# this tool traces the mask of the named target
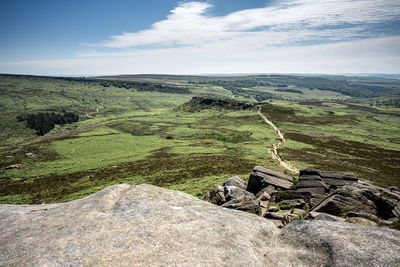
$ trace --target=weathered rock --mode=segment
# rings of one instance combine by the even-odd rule
[[[359,196],[359,198],[364,197],[370,202],[368,203],[373,203],[374,212],[369,212],[367,208],[364,212],[376,215],[380,218],[385,220],[394,219],[391,221],[398,221],[400,217],[397,216],[396,207],[400,201],[400,195],[394,192],[376,186],[371,183],[363,181],[352,184],[351,186],[347,186],[343,187],[346,191],[352,192],[351,194]],[[362,210],[350,210],[348,211],[363,212]]]
[[[388,189],[389,191],[394,192],[398,194],[400,194],[400,186],[390,186]]]
[[[314,219],[317,220],[334,221],[340,222],[344,222],[345,220],[345,219],[340,217],[324,213],[316,212],[309,212],[308,214],[308,218]]]
[[[269,201],[271,198],[270,194],[269,194],[266,192],[262,192],[260,191],[257,195],[256,198],[257,200],[264,201]],[[261,192],[261,195],[260,193]]]
[[[270,195],[274,192],[276,192],[276,188],[274,186],[270,185],[268,186],[265,188],[264,188],[256,194],[256,198],[257,198],[264,193],[268,193]]]
[[[349,211],[351,212],[346,213],[345,218],[351,218],[355,217],[364,218],[371,221],[381,225],[388,225],[391,223],[389,222],[384,220],[374,215],[366,213],[359,212],[355,212]]]
[[[358,181],[358,177],[357,175],[352,173],[332,172],[328,172],[320,171],[320,175],[324,183],[325,183],[329,185],[337,187],[340,186],[349,185],[354,183]]]
[[[349,185],[358,181],[358,177],[357,175],[352,173],[334,172],[322,171],[315,169],[309,168],[308,168],[300,170],[299,179],[300,180],[298,181],[307,179],[308,180],[312,180],[312,178],[316,178],[316,180],[319,180],[329,187],[330,186],[332,186],[336,188],[339,186]],[[310,186],[302,186],[305,187],[312,187]]]
[[[345,221],[349,223],[352,223],[364,226],[377,226],[377,224],[376,223],[364,218],[360,217],[352,217],[350,218],[346,218]]]
[[[136,266],[252,266],[281,265],[293,266],[301,264],[300,260],[289,255],[283,261],[277,257],[279,250],[284,250],[285,245],[279,249],[276,238],[278,230],[273,224],[262,218],[251,214],[221,208],[177,191],[171,191],[147,185],[134,186],[124,185],[115,185],[84,199],[66,203],[30,206],[0,205],[0,266],[7,266]]]
[[[29,152],[25,153],[25,156],[28,157],[35,158],[37,155],[33,153]]]
[[[279,202],[285,200],[297,199],[301,198],[305,200],[307,202],[311,195],[309,192],[300,192],[293,190],[284,190],[286,191],[281,191],[273,192],[271,195],[271,199],[276,202]]]
[[[334,192],[334,193],[312,209],[312,211],[321,212],[331,214],[337,216],[341,216],[345,214],[350,211],[359,212],[363,212],[371,214],[376,215],[377,213],[376,207],[373,202],[366,197],[360,193],[360,191],[351,186],[346,186]]]
[[[264,188],[269,187],[267,186],[271,185],[277,188],[285,189],[289,189],[293,184],[293,183],[287,180],[279,178],[260,172],[255,172],[250,175],[250,177],[247,186],[247,191],[251,192],[254,194],[256,194]]]
[[[285,209],[296,208],[300,208],[300,209],[304,208],[306,204],[304,200],[302,199],[292,199],[288,200],[284,200],[279,203],[280,208],[282,209],[287,208]]]
[[[272,176],[287,180],[293,182],[293,178],[290,176],[286,174],[271,170],[265,168],[261,166],[256,166],[253,170],[253,172],[259,172]]]
[[[282,213],[275,212],[266,212],[264,215],[265,218],[277,220],[281,220],[285,217],[284,216]]]
[[[280,235],[281,239],[294,246],[298,247],[296,255],[302,258],[305,262],[309,261],[311,266],[397,266],[400,261],[400,231],[382,228],[372,227],[367,227],[341,222],[333,222],[317,220],[310,221],[304,220],[295,220],[285,226]]]
[[[274,206],[269,206],[268,211],[269,212],[275,212],[279,210],[278,207]]]
[[[312,193],[310,197],[309,204],[310,204],[310,208],[313,208],[314,207],[324,200],[327,196],[327,195]]]
[[[330,191],[329,190],[329,186],[328,188],[322,181],[321,177],[317,175],[313,174],[305,174],[300,176],[297,184],[296,185],[296,190],[300,192],[307,192],[321,194],[325,194]],[[312,172],[313,172],[317,170],[313,170]]]
[[[6,166],[5,169],[13,169],[18,168],[21,166],[18,164],[11,164],[13,165]]]
[[[387,266],[396,266],[400,260],[400,232],[389,229],[366,227],[344,223],[336,223],[312,221],[294,221],[285,226],[281,233],[274,225],[264,218],[243,212],[222,208],[200,200],[181,192],[163,189],[148,185],[133,186],[127,185],[114,185],[83,199],[65,203],[37,205],[0,205],[0,266],[192,266],[366,266],[370,265]]]
[[[203,198],[203,200],[209,202],[213,204],[220,205],[224,204],[226,202],[225,193],[224,194],[225,188],[222,186],[218,186],[206,194]]]
[[[224,189],[225,198],[227,202],[231,200],[236,199],[240,201],[241,202],[251,201],[255,199],[255,195],[238,187],[234,186],[225,186]]]
[[[257,215],[261,213],[260,201],[257,200],[249,201],[242,202],[236,199],[234,199],[222,205],[222,207],[243,211],[255,214],[257,214]]]
[[[299,171],[299,177],[305,175],[315,175],[320,176],[320,171],[316,169],[312,168],[304,168]]]
[[[234,177],[229,178],[222,184],[225,186],[235,186],[240,188],[244,190],[246,190],[247,185],[246,182],[239,177],[238,176],[234,176]]]

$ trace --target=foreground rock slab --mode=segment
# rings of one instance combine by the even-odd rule
[[[298,220],[290,223],[284,227],[280,236],[281,240],[289,242],[293,245],[298,247],[299,255],[303,250],[303,256],[305,260],[313,261],[313,265],[324,266],[399,266],[400,260],[400,231],[384,228],[362,226],[343,222],[335,222],[323,220],[315,220],[311,221],[303,220]]]
[[[0,266],[147,266],[257,266],[280,265],[278,256],[264,257],[275,253],[275,245],[278,229],[271,223],[260,217],[243,212],[222,208],[177,191],[172,191],[148,185],[133,186],[127,185],[116,185],[105,189],[86,198],[66,203],[41,205],[0,205]],[[282,262],[290,265],[289,259]],[[299,260],[291,259],[298,264]]]
[[[282,231],[263,218],[244,212],[223,208],[198,199],[181,192],[168,190],[148,185],[131,186],[127,185],[114,185],[85,198],[65,203],[41,205],[0,205],[0,266],[361,266],[396,266],[400,259],[400,232],[388,229],[322,221],[294,221],[286,225]]]

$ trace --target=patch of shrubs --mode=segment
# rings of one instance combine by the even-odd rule
[[[27,127],[35,130],[37,135],[41,136],[47,133],[53,129],[56,124],[68,124],[79,121],[79,116],[72,112],[57,113],[51,112],[53,113],[42,113],[22,115],[17,115],[17,121],[21,122],[22,121],[26,121],[27,123],[26,125]]]

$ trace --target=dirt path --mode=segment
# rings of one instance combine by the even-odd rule
[[[299,174],[299,170],[296,168],[287,163],[282,160],[278,153],[278,148],[279,150],[280,146],[284,144],[286,140],[285,139],[283,135],[280,131],[265,115],[261,113],[261,107],[259,107],[258,112],[260,116],[267,124],[271,126],[278,135],[281,140],[277,143],[273,144],[272,150],[270,152],[273,159],[278,161],[282,167],[283,166],[286,169],[295,174]]]

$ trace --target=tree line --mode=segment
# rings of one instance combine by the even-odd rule
[[[16,120],[20,122],[23,121],[27,121],[26,125],[27,127],[35,130],[37,135],[41,136],[47,133],[53,129],[56,124],[68,124],[79,121],[79,116],[72,112],[65,112],[60,114],[52,112],[53,113],[43,113],[18,115]]]

